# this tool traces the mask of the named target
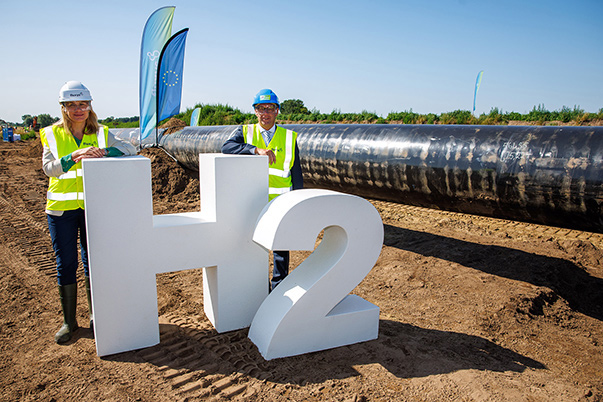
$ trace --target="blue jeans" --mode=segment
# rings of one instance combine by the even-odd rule
[[[84,268],[85,275],[89,277],[88,264],[87,245],[85,221],[85,214],[83,209],[64,211],[62,216],[47,215],[47,220],[57,264],[57,278],[59,286],[69,285],[77,282],[76,275],[78,264],[78,233],[80,238],[81,257]]]

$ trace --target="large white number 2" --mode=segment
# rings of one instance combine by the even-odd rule
[[[378,334],[379,308],[358,296],[349,294],[371,270],[380,253],[383,241],[383,225],[379,214],[369,202],[359,197],[326,190],[309,189],[293,191],[278,197],[263,210],[255,230],[253,240],[269,250],[313,250],[318,236],[324,228],[323,239],[315,251],[292,272],[264,301],[254,317],[248,336],[255,343],[263,357],[267,360],[301,354],[376,339]]]

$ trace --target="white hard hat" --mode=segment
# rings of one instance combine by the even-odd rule
[[[77,81],[67,81],[61,88],[59,94],[59,102],[80,101],[91,101],[92,99],[90,92],[81,82]]]

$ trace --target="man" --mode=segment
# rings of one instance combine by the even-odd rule
[[[286,192],[303,188],[303,180],[297,142],[297,133],[275,125],[280,107],[277,95],[271,89],[262,89],[255,97],[252,105],[258,120],[258,124],[251,124],[238,127],[222,147],[222,152],[228,154],[238,154],[267,155],[269,162],[269,201]],[[274,258],[273,273],[270,290],[274,289],[287,275],[289,270],[289,251],[273,251]]]

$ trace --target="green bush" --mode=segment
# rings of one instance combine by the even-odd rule
[[[111,116],[103,120],[99,120],[99,123],[103,124],[110,128],[135,128],[139,127],[139,116],[131,117],[115,118]]]
[[[225,125],[236,125],[257,122],[257,117],[251,113],[243,113],[239,110],[227,105],[217,104],[219,105],[208,105],[196,104],[193,108],[189,108],[185,111],[175,116],[173,116],[190,124],[193,110],[200,107],[199,120],[199,126]]]
[[[419,121],[420,115],[413,112],[411,108],[409,111],[407,111],[396,113],[389,113],[386,120],[393,121],[399,121],[405,124],[417,124]]]
[[[21,134],[21,140],[27,140],[34,139],[38,136],[36,136],[36,132],[32,130],[29,130],[28,132]]]
[[[544,108],[544,105],[538,105],[538,109],[536,106],[529,112],[524,120],[526,121],[537,122],[542,124],[546,121],[553,121],[551,112],[550,112]]]
[[[443,124],[471,124],[473,117],[471,111],[465,110],[456,110],[449,113],[443,113],[440,117],[440,122]]]
[[[505,113],[505,119],[507,122],[510,121],[521,121],[525,118],[519,113],[515,112]]]

